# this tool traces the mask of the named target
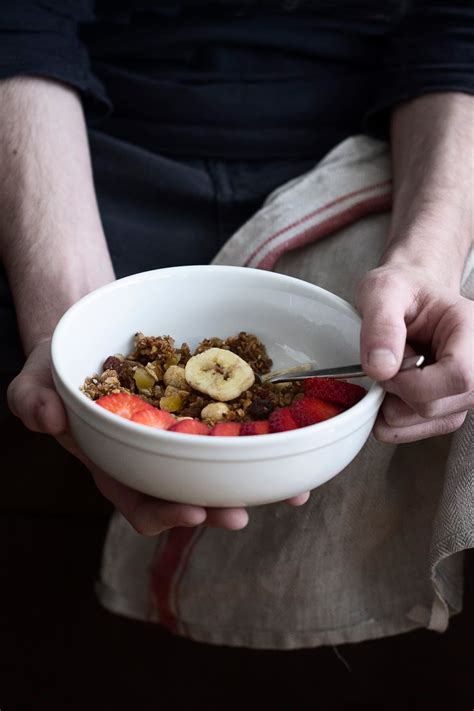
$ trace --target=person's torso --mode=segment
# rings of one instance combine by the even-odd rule
[[[83,27],[83,37],[89,49],[95,73],[103,82],[114,107],[113,113],[103,123],[104,130],[157,151],[185,155],[202,155],[231,158],[278,158],[321,155],[350,134],[360,132],[378,82],[379,59],[385,37],[399,17],[401,3],[397,1],[348,3],[341,1],[287,0],[271,3],[188,0],[182,3],[153,1],[113,3],[108,0],[98,1],[96,11],[97,22]]]

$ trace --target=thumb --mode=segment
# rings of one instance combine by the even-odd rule
[[[20,373],[11,383],[7,392],[8,403],[12,413],[18,417],[27,428],[33,431],[56,435],[64,431],[67,424],[64,408],[58,395],[53,389],[42,386],[31,375]]]
[[[10,384],[7,391],[8,404],[13,414],[20,418],[25,426],[34,431],[56,435],[64,431],[67,424],[65,411],[61,401],[54,388],[50,367],[50,348],[49,343],[45,342],[38,345],[30,354],[22,370]]]
[[[395,376],[399,369],[404,355],[407,331],[405,321],[407,291],[403,284],[389,280],[382,284],[379,279],[373,279],[369,277],[362,281],[359,290],[357,304],[362,317],[360,345],[362,367],[369,377],[377,381],[389,380]]]

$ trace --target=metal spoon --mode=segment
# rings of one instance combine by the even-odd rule
[[[335,379],[365,377],[366,375],[362,368],[361,364],[350,365],[341,367],[321,369],[314,369],[314,363],[305,363],[289,368],[264,374],[259,374],[255,373],[256,379],[260,384],[287,382],[317,377],[330,377]],[[398,372],[415,368],[419,368],[425,363],[425,358],[422,354],[403,359]]]

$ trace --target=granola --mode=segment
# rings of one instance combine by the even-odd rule
[[[81,389],[86,396],[94,401],[106,395],[124,393],[137,395],[148,404],[171,413],[178,418],[191,418],[200,419],[210,425],[225,421],[242,423],[257,420],[267,420],[274,410],[288,406],[303,395],[301,383],[297,382],[274,385],[255,382],[241,391],[239,395],[224,402],[219,398],[190,386],[185,376],[185,367],[192,357],[206,352],[215,349],[232,353],[247,364],[255,372],[263,374],[271,370],[272,362],[263,343],[254,335],[243,331],[223,339],[215,337],[201,340],[193,353],[186,342],[177,347],[172,336],[145,336],[142,332],[135,333],[133,350],[127,355],[119,354],[111,355],[104,360],[102,372],[86,379]]]

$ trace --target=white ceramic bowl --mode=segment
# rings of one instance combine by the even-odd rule
[[[282,500],[323,484],[350,463],[368,438],[383,397],[380,385],[366,381],[369,392],[357,405],[334,418],[312,426],[277,434],[226,438],[198,436],[157,430],[118,417],[87,399],[79,389],[85,377],[99,371],[105,356],[119,352],[130,352],[134,332],[141,331],[148,335],[172,335],[178,344],[186,340],[192,348],[205,337],[225,337],[243,330],[257,335],[266,346],[276,369],[315,359],[321,367],[342,365],[359,362],[360,318],[350,305],[331,293],[303,281],[266,271],[235,267],[191,266],[150,271],[121,279],[86,296],[68,310],[57,326],[52,343],[53,378],[67,410],[71,431],[86,455],[100,467],[121,482],[150,495],[174,501],[211,506],[255,505]]]

